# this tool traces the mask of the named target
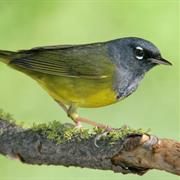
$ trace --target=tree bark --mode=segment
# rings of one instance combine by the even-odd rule
[[[18,159],[25,163],[43,165],[55,165],[72,166],[106,170],[111,170],[115,172],[119,172],[124,174],[131,173],[142,175],[151,169],[163,170],[180,176],[180,143],[170,139],[163,139],[144,133],[140,133],[134,132],[125,134],[117,139],[114,140],[108,133],[97,132],[85,138],[80,135],[75,134],[71,137],[61,142],[58,142],[45,134],[41,128],[31,128],[25,129],[11,121],[0,118],[0,154]],[[121,128],[117,130],[113,130],[113,133],[120,132]],[[61,125],[60,129],[67,126],[66,124]],[[60,132],[59,136],[64,135]],[[56,140],[58,136],[56,133]]]

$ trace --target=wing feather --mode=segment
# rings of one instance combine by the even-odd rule
[[[94,79],[99,79],[103,78],[112,77],[114,66],[111,61],[108,57],[104,44],[94,44],[92,45],[86,45],[82,46],[78,45],[72,46],[56,46],[35,48],[35,49],[19,51],[11,62],[11,64],[33,71],[54,75],[61,76],[72,77],[81,78],[79,77]]]

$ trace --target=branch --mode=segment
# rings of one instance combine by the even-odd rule
[[[5,118],[1,117],[0,120],[0,154],[16,158],[25,163],[34,164],[58,165],[82,167],[105,170],[111,170],[115,172],[120,172],[124,174],[131,173],[142,175],[150,169],[154,169],[163,170],[180,176],[180,143],[169,139],[159,139],[154,136],[149,135],[141,130],[135,130],[125,127],[107,133],[100,129],[96,129],[92,131],[85,129],[78,129],[69,124],[61,124],[58,122],[53,122],[48,125],[42,124],[26,129]]]

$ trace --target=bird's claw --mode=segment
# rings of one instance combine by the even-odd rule
[[[106,131],[96,136],[94,140],[94,144],[98,149],[99,147],[98,143],[97,145],[97,140],[98,142],[101,138],[106,136],[109,132],[110,131]]]
[[[107,135],[107,134],[111,131],[115,129],[107,126],[105,130],[104,128],[104,132],[100,134],[97,135],[94,140],[94,145],[98,148],[99,148],[99,144],[98,146],[97,141],[99,141],[102,137],[106,137]]]

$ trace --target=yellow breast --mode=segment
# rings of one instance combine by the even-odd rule
[[[42,76],[38,81],[43,88],[55,99],[69,105],[73,103],[80,107],[99,107],[108,105],[116,102],[116,94],[112,87],[112,79],[110,78],[98,79],[90,79],[76,78],[64,77],[48,75],[45,75],[42,79]]]

